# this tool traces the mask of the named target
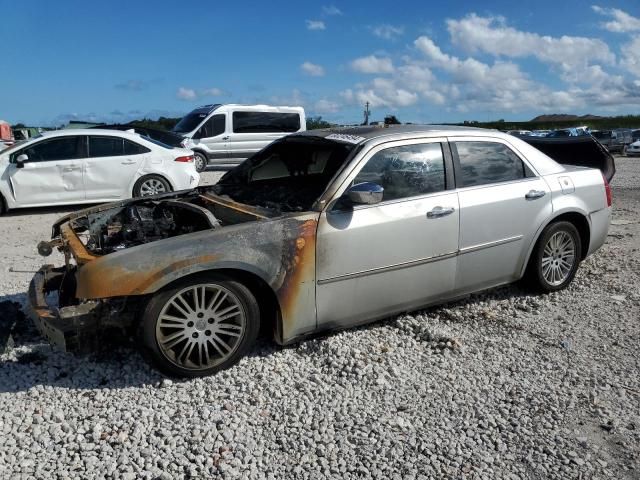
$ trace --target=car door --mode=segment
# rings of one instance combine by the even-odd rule
[[[86,136],[76,135],[65,135],[56,138],[44,139],[28,146],[14,153],[11,158],[11,163],[8,169],[9,180],[18,206],[35,206],[81,202],[85,200],[82,163],[86,155]],[[19,164],[16,159],[23,154],[28,157],[25,161]]]
[[[450,139],[453,153],[460,206],[460,254],[456,279],[456,291],[465,292],[512,281],[518,278],[530,246],[539,227],[550,215],[552,210],[550,190],[546,182],[534,172],[530,165],[503,139],[470,137]]]
[[[87,200],[106,200],[131,197],[132,193],[129,189],[132,181],[144,160],[145,154],[151,151],[143,146],[118,136],[90,135],[88,145],[88,157],[84,163],[84,173],[86,196]]]
[[[223,163],[229,158],[229,138],[227,126],[227,113],[218,113],[211,116],[200,128],[193,138],[196,142],[196,147],[198,143],[202,144],[210,160],[214,162]]]
[[[395,142],[373,148],[359,164],[338,193],[342,193],[351,185],[366,182],[375,182],[385,189],[382,202],[374,205],[351,205],[340,199],[320,215],[317,237],[317,288],[316,292],[318,328],[348,326],[428,303],[448,296],[454,287],[458,244],[459,214],[457,194],[453,189],[450,156],[447,149],[443,149],[443,139]]]

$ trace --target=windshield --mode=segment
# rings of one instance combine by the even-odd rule
[[[194,130],[208,115],[208,113],[200,112],[191,112],[182,118],[176,125],[173,129],[174,132],[179,133],[188,133]]]
[[[355,147],[353,144],[345,144],[316,137],[287,137],[272,144],[223,176],[213,190],[217,195],[227,195],[240,203],[267,208],[281,212],[305,211],[310,210],[313,204],[324,191],[333,177],[346,162]]]

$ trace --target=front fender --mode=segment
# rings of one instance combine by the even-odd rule
[[[93,299],[152,294],[174,281],[191,274],[219,269],[235,269],[249,272],[263,279],[274,291],[278,300],[282,317],[282,342],[315,328],[315,241],[318,213],[308,213],[301,216],[253,222],[194,233],[142,245],[100,257],[79,267],[76,274],[77,287],[76,296],[82,299]]]

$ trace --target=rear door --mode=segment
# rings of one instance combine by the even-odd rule
[[[151,152],[148,148],[118,136],[110,136],[90,135],[88,145],[89,149],[87,158],[84,163],[84,173],[86,196],[87,200],[105,200],[132,197],[132,192],[128,190],[132,180],[138,171],[146,155]]]
[[[17,203],[21,206],[34,206],[80,202],[85,201],[85,193],[83,181],[83,167],[82,163],[86,157],[87,145],[86,136],[78,135],[69,135],[40,141],[14,153],[8,171],[9,178]],[[20,154],[26,154],[28,158],[22,169],[17,167],[15,160]]]
[[[229,134],[229,157],[237,162],[249,157],[277,139],[299,130],[301,126],[300,114],[293,112],[272,112],[250,111],[233,111],[231,117],[231,130]]]
[[[469,291],[515,280],[519,276],[529,247],[539,227],[552,212],[550,189],[546,183],[507,142],[500,139],[471,137],[450,139],[456,170],[456,181],[460,205],[460,232],[458,268],[456,279],[456,292]]]

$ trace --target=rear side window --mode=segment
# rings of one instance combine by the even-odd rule
[[[124,155],[134,155],[147,153],[151,150],[143,146],[134,142],[124,139],[123,138],[124,144]]]
[[[111,136],[100,137],[96,136],[89,136],[89,157],[93,158],[141,154],[149,151],[149,149],[138,144],[119,137]]]
[[[233,132],[238,133],[284,132],[288,133],[300,130],[300,117],[298,113],[257,112],[233,112]]]
[[[468,142],[457,142],[453,144],[457,152],[461,171],[456,180],[458,187],[465,187],[519,180],[528,176],[530,172],[520,158],[509,148],[504,144],[493,142],[470,141]]]
[[[428,194],[442,191],[446,189],[444,160],[441,143],[428,143],[388,148],[377,153],[370,158],[354,180],[354,184],[365,182],[372,182],[384,187],[383,201],[400,199]]]
[[[82,136],[65,136],[59,138],[42,141],[27,148],[22,152],[28,155],[30,161],[47,161],[62,160],[86,158],[86,137]]]

